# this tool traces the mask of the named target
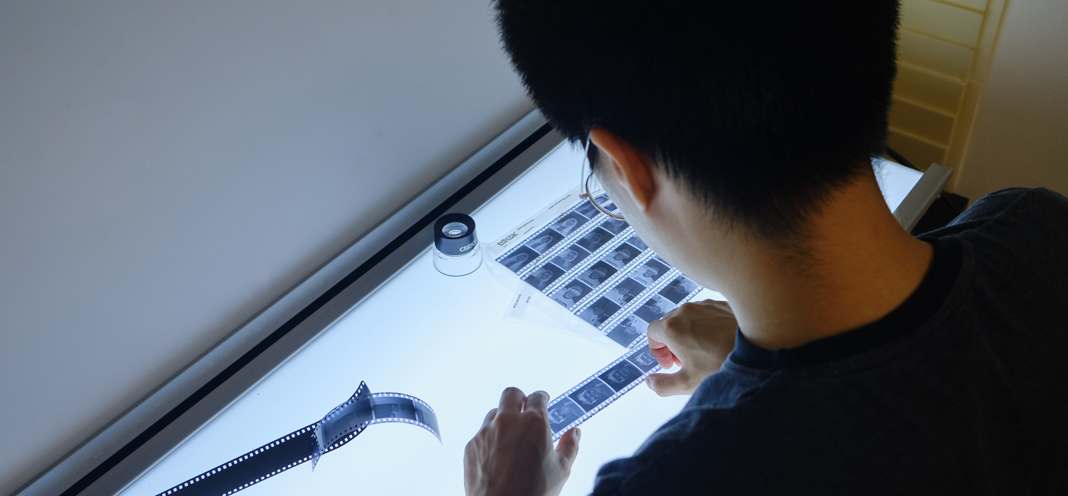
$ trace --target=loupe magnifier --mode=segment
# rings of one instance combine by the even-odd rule
[[[460,213],[451,213],[438,218],[434,225],[434,266],[441,273],[450,276],[462,276],[472,273],[480,267],[482,262],[482,253],[477,239],[474,220],[470,216]]]

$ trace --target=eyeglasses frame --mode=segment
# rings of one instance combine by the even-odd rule
[[[584,147],[580,172],[580,188],[583,192],[579,197],[587,200],[599,211],[610,218],[617,220],[625,220],[623,216],[609,211],[600,205],[594,198],[590,191],[590,181],[593,177],[594,173],[592,169],[592,164],[590,164],[590,173],[587,177],[585,171],[588,160],[588,153],[591,140],[589,136],[587,136]]]

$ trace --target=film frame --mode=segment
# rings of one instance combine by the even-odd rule
[[[633,347],[601,369],[562,394],[550,400],[548,404],[548,418],[553,441],[558,441],[564,433],[588,420],[641,383],[650,375],[663,370],[653,357],[647,343],[648,339],[641,339],[640,344]]]
[[[500,254],[495,260],[526,283],[616,343],[628,347],[620,333],[633,328],[643,335],[647,325],[675,307],[691,299],[703,288],[680,273],[657,255],[637,236],[626,222],[610,218],[599,212],[585,200],[578,200],[525,237],[521,242]],[[556,236],[565,230],[567,235]],[[629,340],[631,347],[637,341]]]

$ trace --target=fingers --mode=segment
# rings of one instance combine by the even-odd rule
[[[504,390],[501,397],[498,409],[500,413],[518,413],[521,411],[522,405],[526,397],[520,389],[513,387],[509,387]]]
[[[683,369],[678,372],[670,374],[659,373],[650,375],[646,380],[646,385],[660,396],[670,396],[684,394],[691,394],[695,388],[686,369]]]
[[[651,344],[654,342],[666,346],[665,320],[663,318],[650,323],[647,329],[647,336]]]
[[[495,418],[499,409],[495,408],[490,410],[484,420],[483,427],[489,426]]]
[[[672,367],[677,360],[673,352],[664,344],[649,339],[649,345],[651,353],[654,358],[663,368],[668,369]]]
[[[653,356],[662,368],[671,368],[677,360],[674,354],[669,348],[667,342],[665,329],[666,327],[665,320],[661,319],[653,322],[648,326],[647,333],[650,350]]]
[[[579,442],[581,434],[580,429],[576,427],[566,432],[560,439],[556,448],[556,451],[564,467],[569,469],[577,456],[579,448]]]
[[[547,404],[549,400],[549,395],[544,391],[537,391],[526,397],[523,408],[523,412],[530,411],[540,411],[544,414],[547,414]]]

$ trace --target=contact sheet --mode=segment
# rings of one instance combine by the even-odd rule
[[[703,288],[656,255],[633,231],[627,223],[600,213],[589,201],[572,191],[529,221],[498,241],[494,247],[503,248],[494,260],[547,297],[627,350],[623,355],[561,395],[549,401],[549,418],[554,440],[599,412],[660,368],[650,352],[646,335],[648,326],[671,310],[695,297]],[[601,195],[597,200],[603,203],[608,199]]]
[[[572,203],[516,244],[513,239],[506,240],[510,246],[496,257],[496,261],[525,282],[621,346],[631,347],[644,336],[649,323],[659,319],[667,312],[692,298],[702,289],[698,284],[681,274],[653,252],[633,231],[625,221],[613,219],[599,212],[587,201],[572,193],[564,198],[572,198]]]

